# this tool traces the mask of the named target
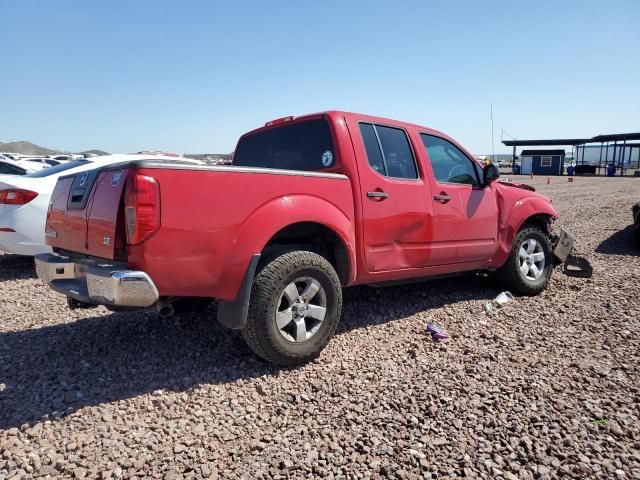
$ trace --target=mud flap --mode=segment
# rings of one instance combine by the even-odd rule
[[[218,322],[225,327],[232,329],[242,329],[246,322],[249,308],[249,304],[253,282],[256,270],[262,254],[253,255],[245,274],[244,279],[236,300],[228,302],[222,301],[218,303],[217,316]]]

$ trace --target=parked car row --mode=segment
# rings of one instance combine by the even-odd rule
[[[97,157],[97,155],[88,153],[80,155],[67,154],[63,154],[48,156],[35,156],[4,152],[6,153],[0,153],[0,174],[8,174],[23,175],[40,169],[58,165],[67,162],[80,159],[88,159]]]
[[[0,175],[4,174],[13,175],[24,175],[47,167],[49,166],[38,162],[30,162],[27,160],[14,160],[1,155],[0,156]]]

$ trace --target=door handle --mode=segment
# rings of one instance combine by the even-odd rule
[[[446,194],[443,191],[442,193],[434,196],[433,199],[442,203],[446,203],[450,201],[451,199],[451,197]]]
[[[370,198],[381,200],[383,200],[389,197],[389,196],[386,192],[380,191],[374,191],[370,192],[367,192],[367,197]]]

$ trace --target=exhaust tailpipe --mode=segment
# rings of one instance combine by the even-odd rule
[[[174,308],[171,302],[167,300],[159,300],[157,303],[157,311],[160,316],[164,318],[168,318],[174,315]]]
[[[99,305],[87,303],[76,300],[70,297],[67,297],[67,305],[70,310],[81,309],[88,309],[97,308],[98,306]]]

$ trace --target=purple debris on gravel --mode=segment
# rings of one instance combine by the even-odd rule
[[[444,328],[438,325],[429,323],[427,326],[427,331],[431,336],[434,341],[438,342],[450,338],[444,329]]]

